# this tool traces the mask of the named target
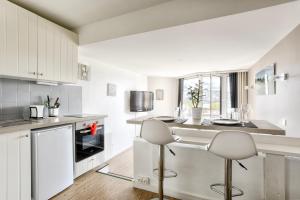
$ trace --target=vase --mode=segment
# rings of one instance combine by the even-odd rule
[[[192,118],[196,120],[201,120],[202,114],[202,107],[198,107],[200,108],[192,108]]]

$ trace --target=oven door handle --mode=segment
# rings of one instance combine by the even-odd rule
[[[80,134],[84,134],[89,133],[92,131],[90,130],[83,130],[79,131]],[[104,127],[101,126],[97,127],[97,130],[99,130],[103,128]]]

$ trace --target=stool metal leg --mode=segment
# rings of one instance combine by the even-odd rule
[[[164,145],[160,145],[159,149],[160,153],[159,171],[159,200],[163,200],[164,193],[163,190],[164,173]]]
[[[159,175],[158,177],[159,181],[158,188],[159,186],[158,192],[159,198],[155,198],[151,200],[168,200],[164,198],[163,184],[164,180],[164,145],[159,145]]]
[[[225,200],[232,200],[232,160],[228,159],[225,159],[225,185],[224,196]]]

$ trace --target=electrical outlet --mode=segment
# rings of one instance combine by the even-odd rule
[[[137,179],[137,183],[138,182],[145,185],[150,185],[150,178],[148,177],[140,177]]]
[[[287,119],[283,118],[281,120],[281,126],[283,127],[287,127]]]

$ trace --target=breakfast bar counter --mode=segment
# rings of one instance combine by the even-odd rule
[[[168,179],[165,187],[167,195],[181,199],[208,199],[213,200],[218,199],[218,195],[214,194],[209,188],[209,184],[220,182],[223,178],[223,160],[206,151],[206,147],[220,130],[240,130],[249,132],[252,135],[259,153],[258,156],[241,161],[250,169],[247,171],[241,169],[235,164],[233,168],[233,184],[240,186],[244,189],[245,195],[240,198],[244,200],[253,199],[278,200],[293,199],[300,196],[300,191],[296,190],[286,190],[292,185],[299,182],[300,178],[298,171],[300,164],[300,139],[286,136],[284,131],[268,122],[261,120],[256,120],[250,121],[258,128],[252,128],[232,126],[223,126],[208,124],[203,122],[190,119],[183,123],[167,123],[172,129],[174,134],[182,138],[180,141],[173,143],[169,146],[177,155],[173,156],[166,151],[165,156],[166,167],[178,172],[178,177],[173,179]],[[134,142],[134,178],[137,180],[150,180],[148,185],[138,181],[134,183],[134,187],[150,191],[155,191],[156,179],[152,169],[157,166],[158,154],[158,147],[150,144],[143,140],[137,132]],[[144,120],[153,118],[156,116],[147,116],[127,120],[127,124],[141,125]],[[289,173],[285,173],[287,168],[289,168]],[[286,198],[288,196],[293,198]]]
[[[220,125],[216,125],[211,123],[205,123],[204,121],[198,120],[188,119],[186,122],[182,123],[173,122],[167,123],[169,127],[189,128],[193,129],[214,130],[236,130],[245,131],[251,133],[257,133],[275,135],[285,135],[285,130],[282,129],[274,125],[267,121],[263,120],[251,120],[251,123],[257,127],[253,127],[231,126]],[[138,117],[136,118],[127,120],[128,125],[129,124],[142,124],[143,121],[149,119],[155,118],[157,116],[148,115],[146,116]]]

